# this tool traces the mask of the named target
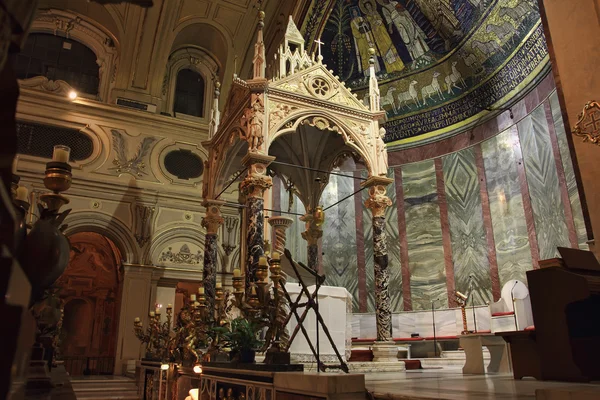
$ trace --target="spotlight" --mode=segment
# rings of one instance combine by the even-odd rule
[[[193,369],[194,373],[199,374],[203,373],[202,372],[202,368],[201,365],[198,364],[193,367]]]
[[[78,95],[76,91],[72,90],[71,90],[68,95],[69,99],[74,100],[78,97]]]
[[[168,370],[169,368],[169,364],[165,364],[167,363],[161,365],[161,370]]]

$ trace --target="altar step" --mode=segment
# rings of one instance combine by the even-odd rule
[[[71,383],[77,399],[80,400],[140,400],[134,379],[125,377],[111,376],[99,376],[97,377],[76,377],[72,378]]]

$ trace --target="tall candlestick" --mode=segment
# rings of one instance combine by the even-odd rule
[[[17,190],[16,191],[16,198],[17,200],[27,202],[28,200],[28,191],[27,187],[23,186],[18,186]]]
[[[67,163],[69,162],[70,154],[71,149],[69,147],[62,145],[55,145],[54,148],[53,157],[53,161],[58,162]]]

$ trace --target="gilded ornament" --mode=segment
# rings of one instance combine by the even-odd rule
[[[578,116],[578,121],[575,125],[572,131],[573,135],[578,136],[583,138],[583,142],[590,142],[597,145],[600,145],[600,104],[595,101],[589,101],[584,107],[583,111]]]

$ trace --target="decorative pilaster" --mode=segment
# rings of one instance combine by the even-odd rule
[[[375,285],[376,309],[377,341],[382,341],[387,342],[392,340],[392,325],[390,300],[388,288],[389,279],[388,264],[387,242],[385,230],[385,209],[393,204],[386,194],[386,186],[382,185],[376,185],[369,188],[369,196],[364,205],[371,210],[373,217],[374,273]]]
[[[302,237],[307,241],[308,265],[313,271],[318,271],[318,240],[322,237],[323,233],[321,227],[324,222],[324,214],[321,207],[318,207],[311,215],[310,213],[305,215],[300,218],[301,221],[305,222],[306,226],[306,231],[302,233]]]
[[[252,153],[246,154],[242,162],[248,169],[248,173],[245,179],[240,183],[240,192],[244,195],[246,202],[247,228],[246,247],[247,247],[246,280],[247,290],[251,284],[256,281],[256,271],[259,259],[264,253],[263,245],[264,237],[264,201],[263,199],[264,191],[272,186],[272,179],[267,174],[267,166],[276,158],[259,153]]]
[[[224,221],[218,206],[213,204],[206,204],[206,215],[202,220],[202,225],[206,230],[204,249],[203,283],[206,299],[209,309],[214,309],[216,286],[216,275],[218,251],[217,238],[218,230]]]

